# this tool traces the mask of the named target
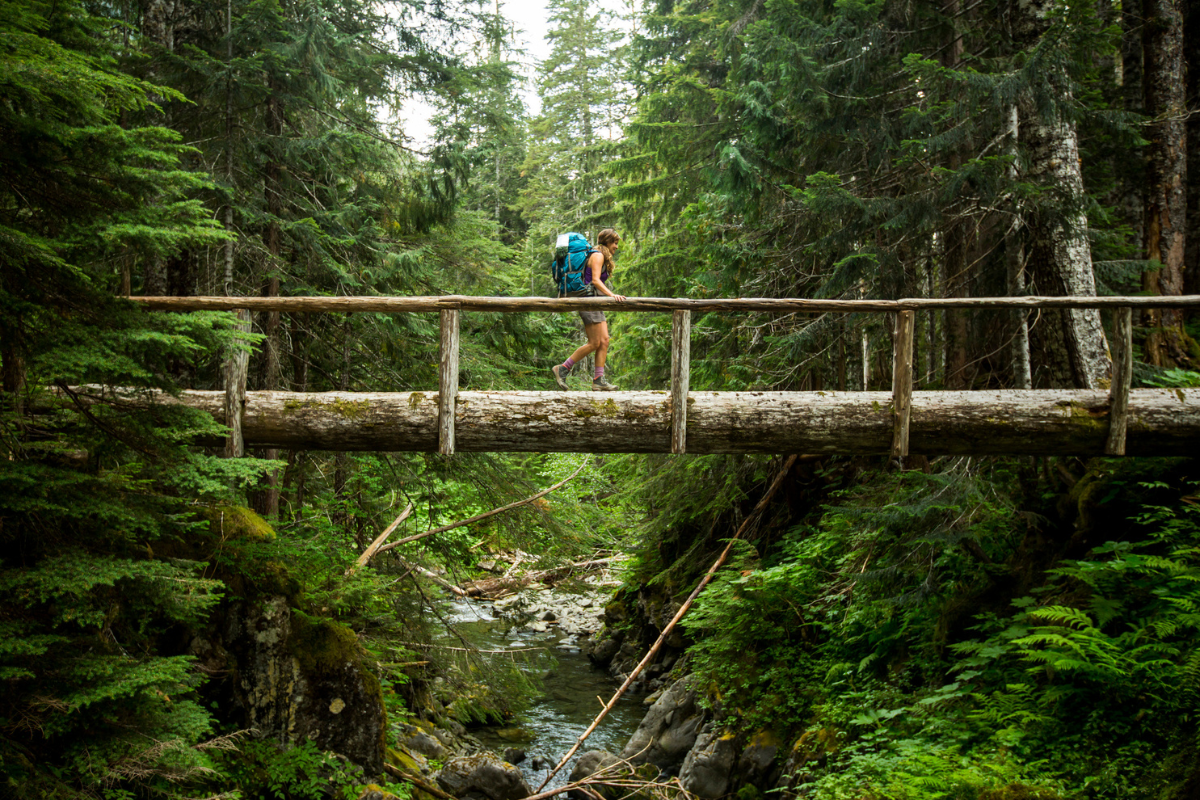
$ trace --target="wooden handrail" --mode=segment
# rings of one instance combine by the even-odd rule
[[[728,298],[706,299],[631,297],[622,302],[611,298],[485,297],[447,295],[418,297],[399,296],[291,297],[132,297],[128,299],[152,310],[188,311],[193,310],[238,310],[296,312],[355,312],[410,313],[449,310],[493,312],[566,312],[584,310],[615,310],[635,312],[716,311],[851,313],[920,310],[1005,308],[1013,309],[1160,308],[1200,307],[1200,295],[1087,297],[1045,297],[911,298],[895,300],[844,300],[788,298]]]

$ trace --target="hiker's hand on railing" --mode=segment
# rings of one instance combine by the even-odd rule
[[[614,294],[610,296],[619,302],[625,302],[628,297],[618,294]]]

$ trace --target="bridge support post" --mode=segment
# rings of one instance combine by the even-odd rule
[[[1132,308],[1125,307],[1115,310],[1115,325],[1112,355],[1113,362],[1110,389],[1110,409],[1109,414],[1110,426],[1104,454],[1123,456],[1126,452],[1126,438],[1128,426],[1128,410],[1132,376],[1133,359],[1132,342]]]
[[[691,312],[686,310],[675,310],[673,314],[672,333],[671,404],[671,454],[686,454],[687,403],[689,390],[690,372],[690,342]]]
[[[893,436],[891,452],[891,458],[897,462],[908,456],[913,384],[913,351],[915,324],[915,312],[910,310],[897,311],[894,343],[893,384]]]
[[[224,454],[225,458],[242,458],[245,453],[243,426],[249,358],[249,352],[245,350],[238,350],[230,354],[223,367],[223,376],[225,393],[224,406],[224,414],[229,433],[225,443]],[[235,312],[238,320],[236,330],[242,334],[249,333],[251,324],[251,311],[244,309],[239,309]]]
[[[449,456],[455,453],[455,414],[458,391],[460,317],[460,309],[442,309],[440,313],[440,353],[439,376],[438,421],[438,450],[441,455]]]

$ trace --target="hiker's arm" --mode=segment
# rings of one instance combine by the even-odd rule
[[[619,302],[625,302],[626,296],[615,294],[605,286],[601,278],[604,260],[602,254],[596,253],[588,258],[595,260],[588,263],[591,268],[592,280],[592,285],[600,294],[614,298]]]

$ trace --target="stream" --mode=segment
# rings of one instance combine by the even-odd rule
[[[620,685],[606,671],[597,667],[581,652],[574,638],[552,626],[545,632],[537,632],[496,616],[490,603],[459,599],[450,604],[448,618],[464,637],[482,650],[512,650],[541,647],[546,649],[556,662],[541,684],[544,692],[510,724],[471,730],[487,748],[502,756],[507,748],[524,750],[528,757],[518,765],[531,789],[536,790],[549,772],[585,730]],[[619,754],[645,714],[644,695],[632,695],[627,693],[586,741],[576,756],[590,750],[602,749]],[[548,786],[555,787],[565,784],[573,766],[573,761],[559,772]],[[496,654],[487,657],[500,659],[506,656]]]

